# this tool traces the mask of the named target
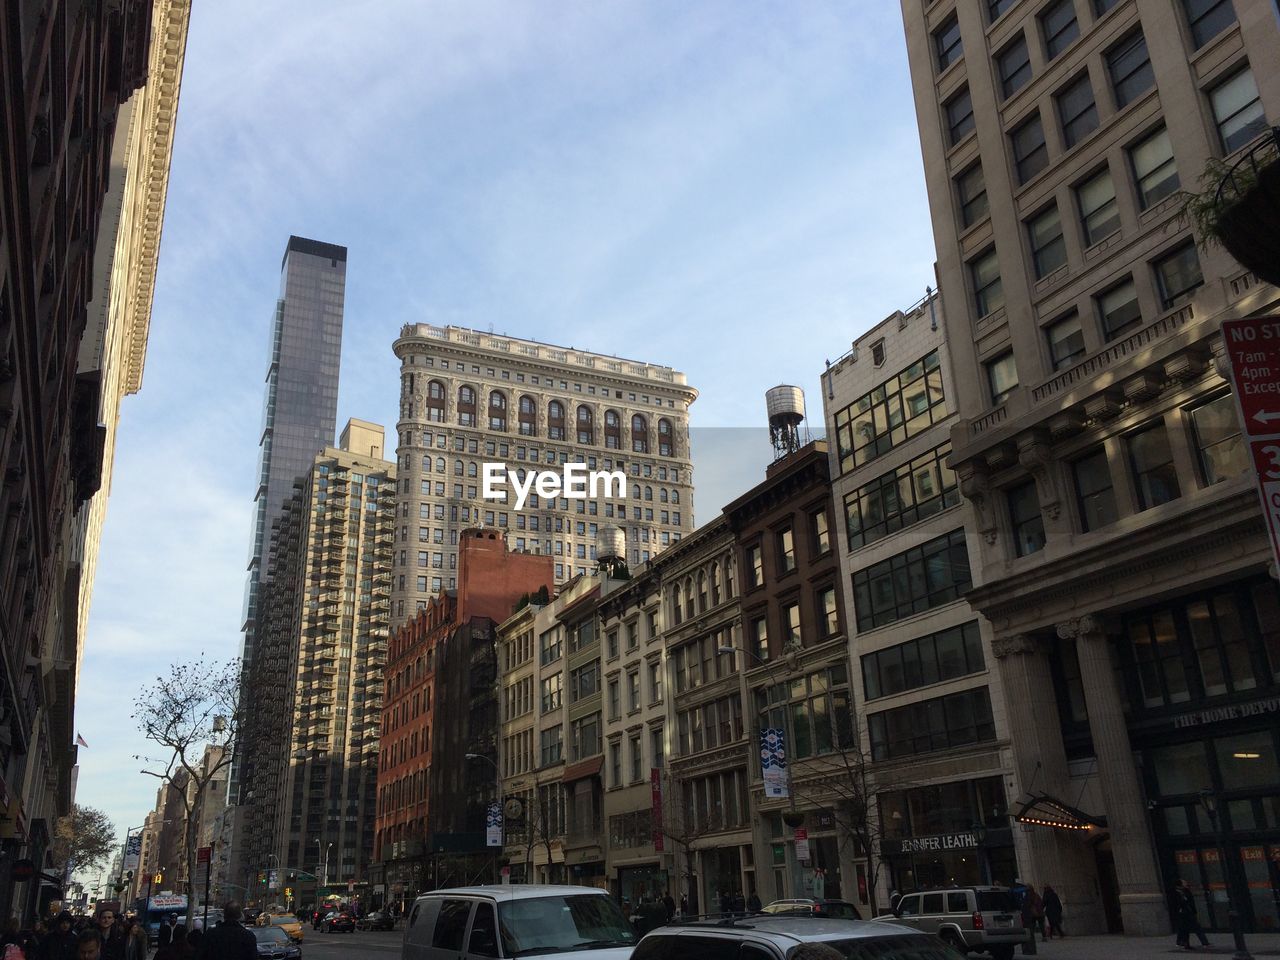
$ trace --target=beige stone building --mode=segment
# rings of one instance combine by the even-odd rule
[[[902,0],[956,389],[951,461],[978,533],[969,603],[991,621],[1013,752],[1008,792],[1023,880],[1055,884],[1078,928],[1155,934],[1170,927],[1165,895],[1178,877],[1191,883],[1206,925],[1223,928],[1230,899],[1249,929],[1277,928],[1273,862],[1280,850],[1280,823],[1272,812],[1280,783],[1276,715],[1280,658],[1275,629],[1280,602],[1261,516],[1219,356],[1222,319],[1276,311],[1277,290],[1260,283],[1219,250],[1201,247],[1179,216],[1178,188],[1194,188],[1208,159],[1233,157],[1280,118],[1280,23],[1270,0],[983,0]]]
[[[463,528],[478,524],[501,528],[513,549],[554,556],[558,583],[593,570],[598,528],[612,522],[626,530],[629,564],[637,566],[693,530],[692,480],[688,433],[688,409],[698,395],[681,373],[666,367],[455,327],[408,324],[393,346],[402,364],[398,455],[399,485],[391,623],[396,627],[439,590],[456,588],[457,538]],[[514,496],[505,503],[484,499],[483,463],[500,463],[513,471],[560,471],[568,463],[585,464],[587,470],[622,471],[627,479],[626,499],[603,495],[588,499],[530,497],[524,509],[515,509]]]

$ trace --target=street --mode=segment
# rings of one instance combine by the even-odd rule
[[[373,960],[399,956],[403,934],[403,930],[389,931],[357,931],[351,934],[323,934],[308,928],[305,932],[302,955],[309,960],[316,958],[323,960]]]

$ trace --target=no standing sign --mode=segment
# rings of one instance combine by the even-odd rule
[[[1270,533],[1274,560],[1280,568],[1280,317],[1262,317],[1223,321],[1222,334],[1230,362],[1232,382],[1244,435],[1249,445],[1263,507]]]

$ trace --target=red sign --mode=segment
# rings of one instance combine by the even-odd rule
[[[1196,852],[1191,850],[1180,850],[1175,852],[1175,859],[1178,864],[1197,864],[1197,858]]]
[[[211,862],[211,858],[212,846],[198,847],[196,862],[199,864],[207,863]]]
[[[1264,515],[1267,519],[1273,548],[1273,559],[1280,567],[1280,317],[1263,317],[1223,321],[1222,333],[1231,367],[1231,377],[1243,431],[1251,450]]]
[[[662,796],[661,773],[660,768],[651,768],[651,803],[652,807],[651,820],[652,841],[655,852],[664,852],[664,828],[662,812]]]

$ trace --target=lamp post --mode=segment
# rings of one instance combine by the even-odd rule
[[[1232,960],[1252,960],[1244,939],[1240,918],[1235,905],[1235,898],[1232,894],[1231,881],[1223,834],[1219,817],[1217,793],[1209,788],[1200,790],[1200,803],[1209,818],[1219,855],[1225,892],[1227,897],[1228,917],[1235,949]]]
[[[986,885],[990,884],[989,869],[986,857],[985,845],[987,838],[987,826],[981,821],[974,821],[971,826],[971,831],[973,835],[977,852],[980,884]]]
[[[494,773],[494,803],[498,803],[501,816],[501,778],[497,763],[487,755],[467,752],[464,756],[467,761],[482,760],[490,764]],[[493,867],[493,881],[496,885],[499,881],[498,870],[498,859],[502,848],[500,843],[495,849]]]

